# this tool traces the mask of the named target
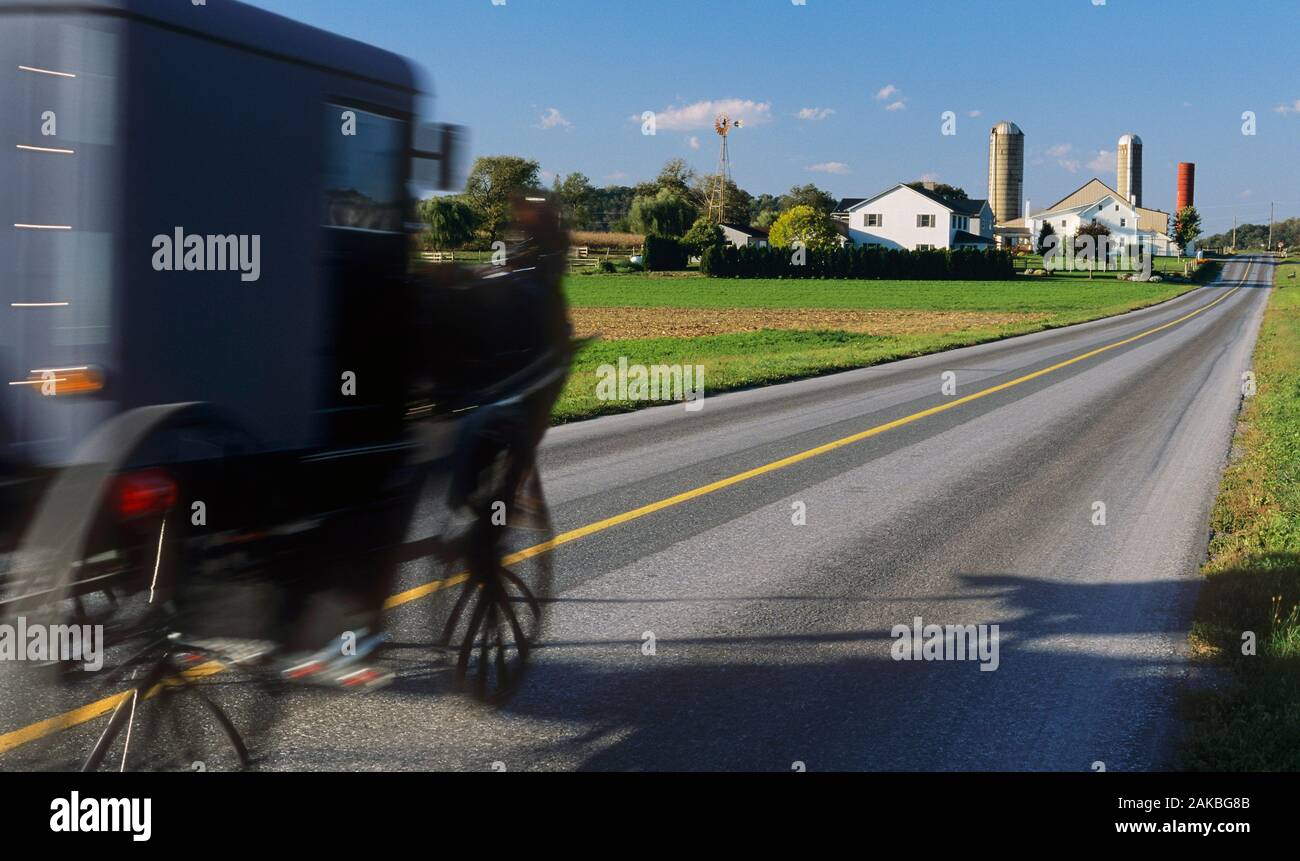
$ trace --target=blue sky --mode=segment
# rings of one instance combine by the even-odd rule
[[[732,137],[733,177],[747,191],[778,193],[811,181],[839,196],[867,196],[895,182],[931,177],[986,196],[988,128],[1002,118],[1015,121],[1026,133],[1026,196],[1035,208],[1051,203],[1095,175],[1113,186],[1115,140],[1135,131],[1144,141],[1144,205],[1172,209],[1177,161],[1197,163],[1196,201],[1208,233],[1230,227],[1235,213],[1243,222],[1267,220],[1269,200],[1278,201],[1277,218],[1300,215],[1300,184],[1293,166],[1300,155],[1300,44],[1295,37],[1300,7],[1294,0],[1104,0],[864,0],[580,0],[324,0],[252,0],[254,5],[404,54],[425,67],[435,91],[434,118],[469,126],[472,154],[515,154],[537,159],[547,176],[581,170],[597,185],[650,179],[667,158],[682,156],[701,172],[714,171],[718,153],[710,118],[723,103],[751,121]],[[645,137],[636,118],[648,110],[658,113],[657,135]],[[957,116],[957,135],[940,134],[943,111]],[[1242,134],[1244,111],[1256,116],[1256,135]]]

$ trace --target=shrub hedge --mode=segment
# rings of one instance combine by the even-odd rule
[[[645,246],[643,262],[648,271],[674,271],[687,269],[688,253],[682,242],[674,238],[649,235],[645,239]]]
[[[1008,250],[947,250],[913,251],[888,249],[878,246],[851,246],[829,249],[805,249],[803,265],[795,264],[795,254],[791,249],[768,247],[727,247],[706,249],[700,264],[701,272],[712,277],[766,278],[965,280],[1000,280],[1014,277],[1014,257]]]

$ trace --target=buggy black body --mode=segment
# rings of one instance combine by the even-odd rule
[[[406,217],[416,82],[412,67],[400,57],[233,2],[214,0],[202,6],[158,0],[16,2],[0,1],[0,66],[10,81],[0,91],[10,130],[0,160],[4,216],[0,237],[0,364],[4,377],[0,414],[6,471],[29,480],[7,485],[25,497],[6,505],[11,516],[30,511],[48,470],[70,465],[91,433],[125,412],[157,405],[199,402],[222,414],[259,453],[318,451],[391,440],[401,414],[400,337],[376,337],[404,324],[399,285],[407,257]],[[140,452],[137,459],[203,459],[205,441],[195,436],[193,452]]]
[[[0,373],[0,461],[5,547],[0,549],[0,617],[55,624],[103,624],[116,637],[102,687],[138,695],[193,687],[185,669],[195,655],[242,668],[248,655],[273,655],[257,671],[281,681],[307,674],[343,685],[369,685],[377,673],[339,659],[339,639],[378,628],[400,572],[406,596],[433,596],[435,642],[451,648],[457,681],[485,701],[512,693],[540,627],[553,531],[532,458],[573,355],[560,285],[567,240],[557,216],[525,208],[546,237],[492,272],[411,276],[408,233],[416,190],[452,185],[453,128],[415,124],[422,91],[405,59],[229,0],[193,4],[171,0],[0,0],[0,109],[11,121],[0,149]],[[12,672],[0,681],[0,703],[20,704],[49,733],[42,711],[76,703],[77,691]],[[133,719],[122,698],[83,766],[98,768]],[[247,754],[230,719],[200,691],[240,756]],[[430,497],[464,518],[426,516]],[[508,523],[488,522],[489,505],[509,508]],[[48,761],[62,768],[76,740]],[[22,722],[0,707],[0,726]]]
[[[156,528],[169,511],[167,547],[181,548],[197,529],[237,546],[275,530],[314,539],[280,543],[338,560],[342,544],[358,554],[395,542],[401,521],[386,510],[402,501],[400,469],[414,444],[406,427],[412,341],[411,291],[405,276],[413,166],[451,155],[416,148],[417,73],[404,58],[229,0],[196,5],[165,0],[0,0],[0,108],[10,120],[0,159],[0,295],[0,437],[6,541],[55,542],[79,572],[67,588],[97,590],[104,582],[156,588],[164,553]],[[76,537],[39,534],[42,510]]]

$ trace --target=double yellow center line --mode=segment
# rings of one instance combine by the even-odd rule
[[[762,465],[646,505],[562,533],[549,540],[508,555],[501,561],[507,566],[550,552],[563,545],[836,450],[1028,382],[1143,339],[1191,319],[1218,305],[1240,290],[1249,277],[1253,264],[1252,260],[1237,285],[1214,300],[1171,321],[1016,378]],[[108,713],[130,693],[122,692],[0,736],[0,754],[51,734],[89,721]],[[453,577],[435,581],[392,595],[385,603],[385,610],[398,607],[464,581],[467,575],[459,574]],[[209,662],[187,672],[197,675],[209,675],[220,670],[220,664]]]

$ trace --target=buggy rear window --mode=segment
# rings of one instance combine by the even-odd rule
[[[338,104],[326,104],[324,115],[324,133],[326,137],[324,224],[329,227],[384,232],[401,232],[405,201],[404,164],[408,148],[408,125],[405,121]]]

